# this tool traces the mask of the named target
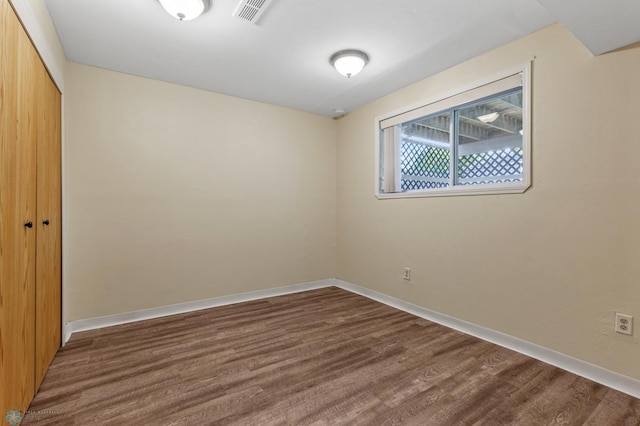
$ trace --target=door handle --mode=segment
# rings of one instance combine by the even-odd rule
[[[50,223],[51,222],[47,219],[48,220],[44,220],[42,223],[45,225],[49,225]]]
[[[24,224],[24,226],[28,228],[32,228],[33,227],[33,223],[30,221]]]

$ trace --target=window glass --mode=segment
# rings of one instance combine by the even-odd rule
[[[523,161],[522,135],[523,131],[522,116],[522,89],[515,92],[488,99],[476,104],[458,110],[458,124],[457,139],[458,143],[457,162],[457,185],[469,185],[510,182],[522,182]]]
[[[448,187],[450,180],[450,160],[451,144],[449,136],[451,121],[451,113],[446,113],[421,119],[402,125],[401,166],[401,187],[403,191]]]

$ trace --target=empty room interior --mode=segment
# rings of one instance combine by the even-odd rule
[[[640,166],[640,3],[631,1],[529,0],[453,1],[267,0],[0,0],[0,175],[0,373],[1,424],[271,425],[404,424],[426,425],[509,424],[640,425]]]

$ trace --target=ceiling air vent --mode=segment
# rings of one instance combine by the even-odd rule
[[[239,18],[252,23],[255,24],[265,11],[273,0],[241,0],[232,15]]]

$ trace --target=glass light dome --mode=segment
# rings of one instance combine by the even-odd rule
[[[331,64],[334,66],[339,73],[349,78],[358,74],[368,62],[369,59],[367,54],[358,50],[344,50],[334,54],[330,59]]]
[[[158,0],[163,7],[171,16],[182,21],[185,20],[192,20],[198,17],[210,7],[210,0]]]

